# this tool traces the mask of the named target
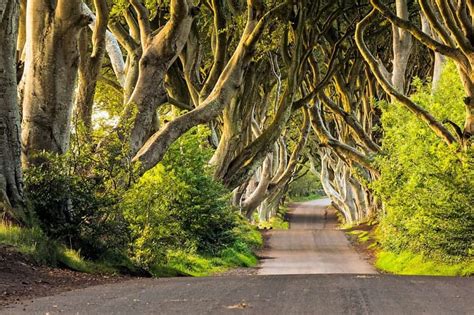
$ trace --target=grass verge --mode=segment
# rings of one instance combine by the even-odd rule
[[[474,261],[466,261],[455,263],[448,263],[441,261],[435,260],[429,257],[407,251],[403,251],[399,253],[388,251],[381,248],[380,244],[377,240],[376,225],[363,224],[363,225],[352,227],[345,231],[353,241],[354,239],[357,243],[356,247],[360,249],[371,256],[374,256],[374,264],[377,269],[383,272],[399,275],[451,276],[469,276],[474,275]]]
[[[400,253],[396,253],[385,251],[379,251],[377,254],[376,267],[381,270],[395,274],[404,275],[422,275],[445,276],[469,276],[474,274],[474,261],[468,262],[454,263],[450,264],[430,259],[420,254],[416,254],[406,251]]]
[[[246,222],[240,225],[233,231],[237,236],[236,240],[231,247],[226,248],[222,250],[215,256],[196,253],[192,253],[180,250],[173,251],[169,251],[167,255],[165,264],[157,264],[151,267],[150,271],[154,276],[159,277],[186,276],[202,277],[226,271],[232,268],[241,267],[254,267],[259,263],[254,251],[264,245],[261,234],[256,229]]]
[[[122,255],[106,254],[103,260],[95,262],[84,259],[79,251],[68,248],[60,243],[50,239],[37,227],[31,228],[22,228],[6,224],[0,222],[0,244],[14,247],[19,252],[32,259],[35,263],[55,267],[63,267],[80,272],[105,274],[122,273],[143,275],[141,270],[135,267],[131,261]],[[206,276],[224,271],[236,267],[252,267],[257,265],[258,260],[253,251],[264,245],[261,235],[256,228],[243,221],[233,232],[236,236],[236,240],[232,246],[224,249],[214,256],[187,252],[179,250],[169,252],[165,264],[158,264],[152,267],[150,271],[152,275],[160,277],[173,276]]]
[[[288,207],[286,206],[280,206],[278,211],[276,215],[268,220],[269,221],[258,221],[258,216],[256,217],[257,221],[257,225],[258,229],[263,230],[273,229],[280,230],[285,230],[289,229],[289,223],[286,218],[286,214],[288,211]]]
[[[14,247],[19,253],[23,254],[31,259],[36,263],[42,265],[46,265],[54,267],[64,267],[72,270],[89,273],[103,273],[110,274],[119,272],[117,266],[124,266],[128,268],[134,268],[130,263],[118,258],[114,260],[101,262],[94,262],[84,259],[78,251],[68,248],[60,243],[50,239],[37,227],[29,228],[24,228],[3,223],[0,222],[0,244]]]

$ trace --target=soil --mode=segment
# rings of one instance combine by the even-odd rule
[[[9,304],[15,304],[25,300],[30,300],[34,298],[53,295],[72,290],[101,284],[121,282],[130,279],[130,277],[124,276],[101,275],[89,274],[64,269],[47,267],[38,265],[26,256],[16,251],[13,247],[0,244],[0,309]]]

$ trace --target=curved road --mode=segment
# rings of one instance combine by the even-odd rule
[[[140,279],[82,289],[12,305],[0,310],[0,314],[235,314],[416,314],[474,314],[474,305],[472,297],[474,290],[474,278],[428,277],[406,277],[374,274],[373,268],[363,261],[350,247],[341,231],[335,228],[334,214],[329,212],[325,220],[324,209],[328,201],[315,201],[296,205],[291,216],[291,229],[287,231],[272,231],[269,242],[270,248],[264,253],[268,256],[262,263],[260,274],[270,273],[278,275],[238,276],[195,278]],[[295,273],[327,273],[323,274],[299,274]],[[352,272],[365,274],[347,274]]]
[[[261,256],[263,257],[259,274],[264,275],[291,274],[338,274],[342,273],[359,274],[375,274],[376,270],[367,262],[362,259],[350,245],[343,231],[338,230],[335,212],[326,210],[330,204],[330,199],[322,199],[301,203],[295,203],[291,208],[289,214],[290,230],[277,230],[269,232],[268,248],[262,252]]]

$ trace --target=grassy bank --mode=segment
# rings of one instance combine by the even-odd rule
[[[420,254],[416,254],[406,251],[399,253],[395,253],[381,250],[377,254],[376,267],[383,271],[395,274],[404,275],[422,275],[445,276],[470,276],[474,274],[474,261],[468,262],[450,263],[450,264],[425,257]]]
[[[81,256],[80,252],[69,248],[50,239],[37,227],[31,228],[22,228],[2,223],[0,223],[0,244],[4,245],[11,246],[19,252],[32,259],[35,263],[55,267],[64,267],[72,270],[89,273],[116,273],[118,265],[111,262],[93,262],[86,260]]]
[[[260,221],[257,213],[254,214],[254,220],[258,229],[263,230],[268,230],[272,229],[279,230],[285,230],[289,229],[289,223],[287,220],[286,215],[288,211],[288,207],[287,205],[284,205],[280,206],[275,216],[271,217],[268,221]]]
[[[357,226],[346,230],[346,232],[352,240],[357,242],[360,247],[371,256],[375,256],[375,267],[379,270],[383,272],[399,275],[419,275],[442,276],[469,276],[474,275],[474,261],[467,260],[449,263],[438,260],[408,251],[403,251],[398,253],[382,249],[377,239],[376,226],[363,225],[358,227]]]
[[[196,253],[192,253],[180,250],[169,250],[163,263],[156,264],[150,268],[153,275],[158,277],[173,276],[195,276],[193,277],[207,276],[225,271],[237,267],[254,267],[259,263],[254,251],[263,245],[263,240],[261,235],[256,228],[247,223],[238,226],[233,232],[237,235],[236,240],[231,246],[224,249],[214,255],[208,255]]]
[[[69,248],[49,238],[38,228],[22,228],[0,223],[0,244],[10,246],[31,259],[37,264],[55,267],[62,267],[81,272],[89,273],[112,274],[120,273],[135,274],[144,273],[137,267],[127,258],[122,255],[105,255],[101,261],[92,261],[84,259],[80,252]],[[152,275],[157,277],[178,276],[206,276],[225,271],[231,268],[240,267],[253,267],[259,263],[254,251],[263,245],[262,237],[259,232],[248,224],[242,224],[233,231],[237,236],[236,241],[229,247],[214,255],[204,255],[177,250],[168,252],[165,263],[153,265],[149,270]]]

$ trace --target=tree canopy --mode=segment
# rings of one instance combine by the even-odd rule
[[[413,250],[443,260],[472,260],[474,221],[473,156],[474,110],[474,4],[467,0],[360,0],[356,1],[300,0],[57,0],[6,0],[0,1],[0,194],[0,210],[5,220],[22,225],[39,224],[47,234],[89,251],[92,257],[112,245],[129,249],[135,259],[148,268],[167,255],[168,248],[215,253],[235,243],[244,218],[250,222],[265,221],[275,216],[294,182],[311,172],[347,224],[378,221],[382,246],[394,251]]]

